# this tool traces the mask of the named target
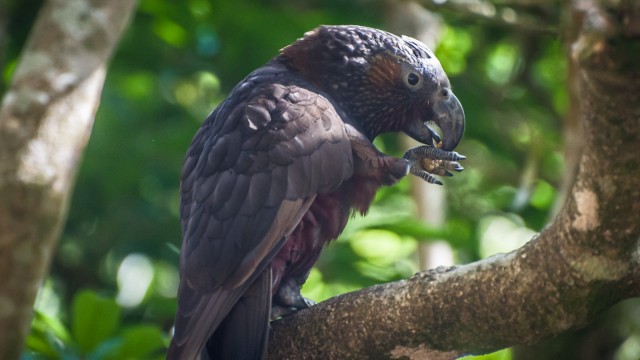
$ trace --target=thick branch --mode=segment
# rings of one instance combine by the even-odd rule
[[[81,0],[51,0],[42,8],[0,109],[0,217],[0,359],[15,359],[19,357],[31,317],[32,305],[39,286],[45,274],[64,220],[72,185],[82,152],[89,137],[104,78],[106,62],[111,55],[133,9],[134,2],[126,0],[85,1]]]
[[[576,2],[577,11],[584,12],[584,16],[575,18],[581,31],[579,40],[573,45],[573,53],[578,65],[586,146],[575,185],[562,211],[546,229],[519,250],[465,266],[428,271],[408,280],[378,286],[337,297],[273,323],[269,357],[273,359],[339,359],[382,358],[448,359],[463,353],[482,353],[517,344],[530,344],[567,330],[584,326],[598,313],[623,299],[640,295],[640,224],[636,215],[640,213],[640,177],[636,176],[640,165],[637,155],[640,151],[640,73],[633,49],[640,47],[640,33],[630,28],[640,21],[640,5],[627,2],[625,8],[601,10],[599,4]]]

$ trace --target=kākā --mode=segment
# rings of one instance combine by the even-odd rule
[[[308,303],[300,294],[300,288],[325,244],[338,237],[353,211],[365,214],[379,186],[393,184],[410,172],[432,183],[440,183],[433,175],[446,175],[463,169],[457,161],[465,158],[452,151],[460,141],[464,131],[464,113],[438,60],[426,46],[414,39],[360,26],[321,26],[285,48],[267,64],[248,75],[208,117],[195,136],[186,156],[181,181],[182,248],[175,332],[167,355],[167,359],[261,359],[265,353],[270,317],[307,307]],[[408,150],[402,158],[391,157],[380,152],[371,142],[382,132],[404,132],[425,145]],[[426,125],[431,121],[441,127],[442,137]]]

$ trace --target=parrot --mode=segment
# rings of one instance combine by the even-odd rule
[[[195,135],[185,157],[180,184],[180,211],[183,240],[180,255],[177,315],[166,359],[263,359],[266,355],[270,320],[311,306],[312,302],[301,295],[300,290],[325,245],[339,236],[353,213],[366,214],[379,187],[393,185],[410,173],[432,184],[443,184],[436,176],[449,176],[463,169],[459,162],[464,156],[454,151],[464,134],[465,116],[461,103],[453,93],[449,79],[432,50],[416,39],[358,25],[324,25],[316,28],[283,49],[271,60],[245,77],[208,116]],[[376,136],[389,132],[402,132],[422,144],[406,151],[402,157],[387,156],[373,145]]]

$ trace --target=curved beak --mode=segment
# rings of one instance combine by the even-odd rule
[[[451,91],[446,99],[447,100],[442,100],[435,104],[434,109],[436,116],[435,122],[441,129],[443,133],[442,145],[442,149],[449,151],[452,151],[459,143],[464,133],[465,121],[465,117],[463,107],[455,95]]]
[[[434,118],[433,121],[439,126],[443,133],[441,148],[447,151],[452,151],[459,143],[463,136],[465,123],[465,117],[463,107],[455,95],[449,91],[447,98],[439,98],[435,103],[433,107]],[[424,144],[432,146],[436,143],[440,142],[440,136],[432,129],[427,126],[421,121],[414,121],[404,131],[411,137]]]

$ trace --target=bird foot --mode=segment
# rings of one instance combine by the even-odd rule
[[[446,176],[452,176],[451,171],[461,172],[464,169],[458,161],[466,159],[466,157],[456,152],[444,150],[438,147],[428,146],[420,146],[407,150],[404,155],[404,159],[408,160],[410,165],[409,169],[409,173],[419,177],[428,182],[442,186],[442,182],[433,175]]]
[[[295,313],[300,310],[311,307],[311,306],[315,305],[315,302],[307,298],[303,298],[307,304],[304,307],[300,307],[276,305],[272,305],[270,318],[273,320],[291,315]]]
[[[286,281],[281,283],[273,299],[273,304],[271,310],[271,320],[293,314],[298,311],[309,307],[315,305],[315,302],[302,296],[300,292],[300,287],[294,279],[289,279]]]

